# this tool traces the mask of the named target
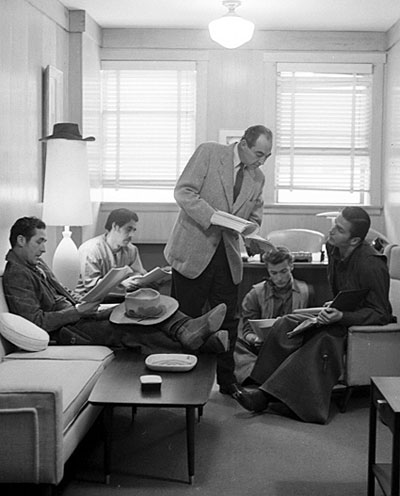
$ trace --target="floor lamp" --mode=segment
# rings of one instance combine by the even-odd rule
[[[92,210],[91,206],[87,155],[86,142],[80,137],[69,137],[65,139],[59,136],[70,136],[69,134],[57,133],[56,124],[52,137],[47,137],[46,164],[43,211],[43,220],[47,225],[64,226],[63,237],[54,254],[53,263],[53,271],[60,282],[70,289],[75,289],[80,273],[80,269],[78,249],[71,236],[70,226],[82,226],[92,224]],[[75,123],[70,126],[76,126],[76,131],[78,127]]]

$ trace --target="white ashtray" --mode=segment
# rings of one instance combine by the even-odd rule
[[[147,357],[145,361],[146,366],[151,370],[160,371],[179,372],[183,372],[191,370],[197,363],[197,358],[195,355],[185,354],[161,353],[163,354],[152,354]]]

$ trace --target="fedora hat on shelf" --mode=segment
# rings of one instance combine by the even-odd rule
[[[178,308],[179,304],[174,298],[161,294],[157,291],[150,288],[143,288],[127,294],[124,302],[115,307],[110,316],[110,321],[117,324],[127,324],[154,325],[163,321],[170,317]]]
[[[52,139],[63,139],[81,141],[93,141],[96,139],[92,136],[88,136],[90,137],[83,138],[79,130],[78,124],[74,123],[56,123],[53,127],[53,134],[40,139],[38,141],[44,141]]]

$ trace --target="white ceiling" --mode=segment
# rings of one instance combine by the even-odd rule
[[[321,30],[344,31],[388,31],[400,18],[400,0],[242,0],[242,5],[236,10],[239,15],[253,21],[258,29],[275,30]],[[222,4],[222,0],[59,0],[70,9],[84,10],[103,28],[120,27],[130,27],[189,28],[206,29],[210,21],[225,14],[227,10]]]

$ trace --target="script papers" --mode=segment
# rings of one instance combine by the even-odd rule
[[[211,224],[234,230],[243,236],[247,240],[253,240],[265,251],[275,248],[273,244],[258,234],[257,232],[259,228],[258,224],[226,212],[222,211],[216,211],[211,218]]]

